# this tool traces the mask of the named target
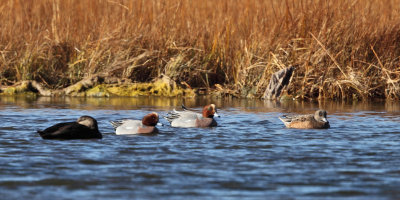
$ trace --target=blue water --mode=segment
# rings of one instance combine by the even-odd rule
[[[195,99],[141,98],[95,98],[91,99],[69,98],[63,99],[44,98],[0,97],[0,199],[208,199],[400,199],[400,103],[360,103],[352,104],[323,102],[319,103],[285,102],[281,103],[252,100],[231,100],[204,98]],[[168,126],[159,127],[160,133],[156,135],[116,136],[109,121],[127,118],[137,119],[154,110],[162,115],[174,108],[179,108],[183,100],[187,106],[200,111],[202,106],[208,103],[215,103],[222,118],[216,118],[220,126],[213,128],[172,128]],[[89,115],[96,118],[103,136],[103,140],[43,140],[34,132],[60,122],[75,121],[80,115]],[[286,129],[277,117],[291,112],[295,114],[312,113],[319,108],[326,109],[331,128],[326,130],[300,130]],[[160,122],[167,124],[167,120],[161,119]]]

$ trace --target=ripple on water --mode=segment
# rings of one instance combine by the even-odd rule
[[[0,194],[8,199],[56,199],[63,196],[72,199],[232,199],[297,199],[345,198],[358,199],[400,199],[400,172],[399,168],[400,148],[398,144],[400,132],[398,112],[386,112],[385,107],[374,106],[372,111],[368,107],[356,108],[326,106],[332,128],[325,130],[300,130],[286,129],[278,117],[283,113],[310,113],[319,107],[313,104],[302,104],[297,107],[292,105],[272,104],[277,107],[269,108],[265,102],[251,103],[251,107],[242,107],[247,104],[227,102],[217,102],[218,111],[222,117],[217,119],[219,126],[214,128],[191,129],[166,126],[159,127],[160,134],[148,136],[142,135],[116,136],[109,121],[126,118],[141,118],[144,112],[154,111],[164,114],[176,104],[151,105],[141,108],[142,104],[132,99],[135,104],[129,105],[127,99],[122,100],[125,104],[113,107],[112,98],[100,100],[105,104],[92,104],[82,99],[77,100],[78,104],[74,105],[64,102],[39,103],[31,102],[22,108],[18,105],[4,105],[0,116],[3,122],[0,126]],[[75,121],[80,115],[92,115],[98,120],[100,129],[104,136],[102,140],[42,140],[35,131],[63,121]],[[199,110],[203,102],[191,106]]]

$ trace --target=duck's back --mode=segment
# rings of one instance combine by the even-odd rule
[[[208,118],[204,117],[200,114],[189,111],[185,111],[181,113],[180,114],[179,118],[174,119],[171,123],[171,126],[174,127],[182,127],[186,128],[191,127],[208,127],[217,126],[217,123],[214,118]]]

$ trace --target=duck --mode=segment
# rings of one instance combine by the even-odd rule
[[[325,129],[330,128],[330,125],[327,119],[327,112],[324,110],[317,110],[314,114],[302,115],[289,116],[285,115],[279,118],[284,124],[287,128],[304,129]]]
[[[163,117],[171,124],[171,127],[182,127],[186,128],[195,127],[212,127],[217,126],[217,123],[214,117],[221,117],[217,114],[217,110],[215,104],[210,104],[205,106],[204,106],[201,114],[196,112],[190,111],[183,105],[182,104],[183,111],[176,111],[174,108],[173,111],[168,112],[167,116]]]
[[[99,132],[98,127],[97,120],[90,116],[80,116],[76,122],[71,122],[59,123],[47,128],[43,130],[38,130],[37,133],[44,139],[102,139],[102,134]]]
[[[155,127],[158,123],[159,119],[159,115],[155,111],[144,116],[141,121],[139,120],[131,120],[131,119],[116,121],[111,121],[112,126],[116,129],[115,130],[116,135],[120,135],[139,134],[145,134],[158,133],[158,129]]]

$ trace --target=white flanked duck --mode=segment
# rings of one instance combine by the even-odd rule
[[[174,110],[169,112],[164,118],[168,120],[170,123],[172,127],[210,127],[217,126],[217,122],[215,121],[214,117],[219,117],[215,104],[205,105],[204,107],[201,114],[200,113],[196,113],[188,110],[183,106],[184,111],[178,111]]]
[[[158,129],[155,127],[157,124],[159,120],[159,116],[155,111],[144,116],[142,120],[132,120],[128,119],[128,120],[115,121],[111,121],[111,123],[116,130],[115,130],[117,135],[139,134],[145,134],[158,133]]]

